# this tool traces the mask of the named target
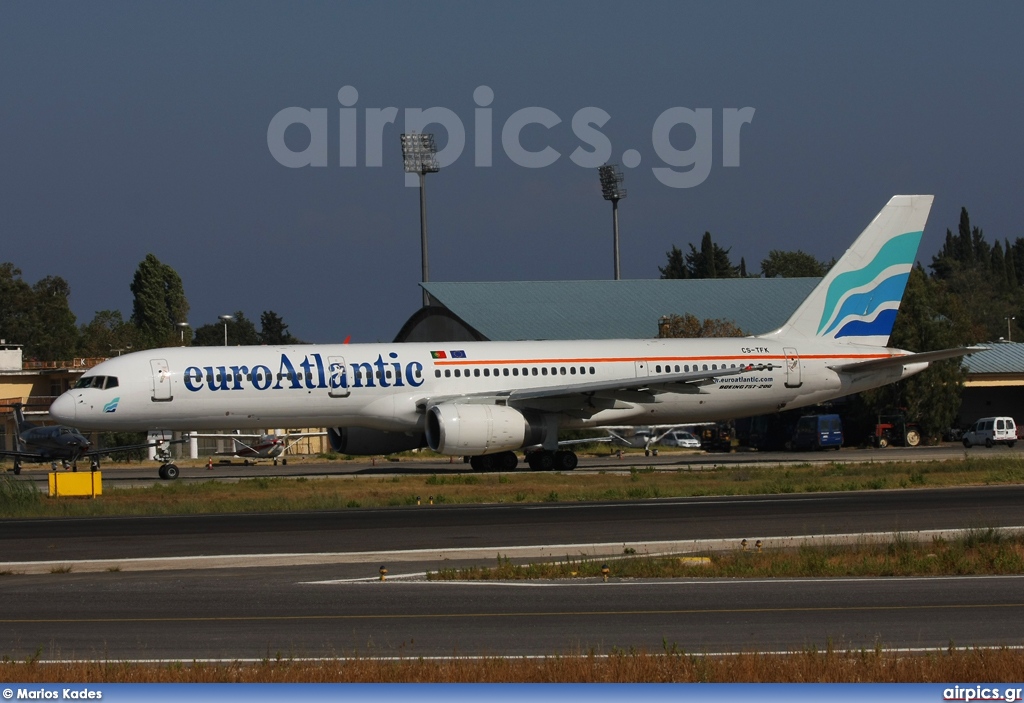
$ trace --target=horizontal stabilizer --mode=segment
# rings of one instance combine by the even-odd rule
[[[849,373],[866,372],[918,363],[927,363],[964,356],[987,350],[988,347],[978,346],[966,347],[909,354],[832,366],[830,368],[836,371]]]

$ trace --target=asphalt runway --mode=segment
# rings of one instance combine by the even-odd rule
[[[6,613],[0,620],[0,647],[6,656],[19,659],[39,652],[42,659],[243,659],[346,656],[411,657],[543,655],[644,650],[654,653],[670,649],[689,652],[790,651],[806,648],[944,648],[950,646],[1020,645],[1024,610],[1024,577],[749,581],[732,580],[594,581],[573,584],[437,583],[422,581],[345,581],[338,569],[241,569],[222,572],[105,573],[91,576],[68,574],[3,578],[0,587]]]
[[[651,467],[657,470],[701,470],[724,466],[770,466],[794,464],[839,462],[849,463],[897,461],[943,461],[971,457],[984,458],[1009,455],[1024,458],[1024,441],[1013,448],[998,446],[992,448],[974,447],[968,450],[958,443],[948,443],[931,447],[889,447],[885,449],[844,448],[838,451],[778,452],[743,451],[730,453],[659,449],[657,455],[646,456],[641,452],[626,452],[622,457],[581,455],[579,465],[573,473],[627,471],[632,467]],[[288,464],[275,466],[269,461],[247,466],[237,459],[223,463],[215,461],[212,468],[179,464],[181,481],[237,480],[260,477],[329,477],[359,475],[429,474],[467,473],[473,470],[458,457],[450,460],[441,458],[389,460],[381,457],[356,460],[328,462],[303,457]],[[106,460],[101,466],[104,482],[115,486],[159,483],[157,462],[131,466]],[[50,465],[25,465],[18,479],[32,481],[45,491]],[[520,461],[520,470],[526,470],[525,462]]]
[[[106,658],[158,659],[373,656],[542,655],[672,647],[692,652],[775,651],[829,646],[923,648],[1024,644],[1024,577],[743,580],[714,579],[618,580],[611,559],[632,544],[640,551],[689,540],[774,538],[780,536],[1012,526],[1023,524],[1024,486],[995,487],[534,506],[425,507],[272,515],[0,521],[0,633],[0,654],[21,659],[39,651],[44,659]],[[469,564],[492,565],[499,554],[514,551],[522,561],[550,546],[549,557],[606,554],[613,570],[610,582],[439,583],[423,580],[424,571]],[[381,584],[377,570],[386,564],[389,579]],[[42,567],[31,573],[17,560]]]

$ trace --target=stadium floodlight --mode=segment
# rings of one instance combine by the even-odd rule
[[[427,240],[425,186],[425,174],[430,173],[435,173],[439,171],[439,165],[436,156],[436,146],[433,134],[423,134],[415,132],[401,135],[404,169],[406,173],[415,173],[419,175],[421,244],[422,282],[429,282],[429,270]],[[429,306],[429,295],[424,288],[423,293],[423,307]]]
[[[626,197],[627,192],[622,186],[624,176],[616,165],[606,164],[598,168],[603,198],[612,202],[613,220],[613,242],[614,280],[620,280],[619,248],[619,233],[617,212],[618,208],[618,201]]]

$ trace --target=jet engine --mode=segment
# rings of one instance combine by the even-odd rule
[[[443,403],[428,408],[425,425],[427,445],[433,450],[443,454],[475,456],[513,450],[543,442],[543,426],[539,423],[534,423],[520,411],[509,407],[496,405]]]
[[[340,453],[352,455],[369,455],[390,454],[420,448],[426,446],[424,436],[419,433],[392,432],[360,427],[343,427],[341,428],[328,428],[327,431],[330,444],[333,450]]]

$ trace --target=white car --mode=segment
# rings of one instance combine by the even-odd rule
[[[663,438],[660,443],[666,446],[671,446],[683,448],[694,448],[699,449],[701,445],[700,441],[697,437],[690,433],[685,431],[678,430],[669,433]]]
[[[1007,417],[990,417],[977,420],[972,427],[963,434],[962,441],[965,448],[969,448],[973,445],[983,444],[987,447],[991,447],[995,444],[1005,444],[1009,447],[1013,447],[1017,438],[1017,431],[1013,418]]]

